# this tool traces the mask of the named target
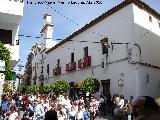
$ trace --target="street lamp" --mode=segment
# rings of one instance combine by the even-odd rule
[[[21,80],[23,77],[25,75],[20,72],[18,74],[17,72],[16,79],[17,77],[19,81],[18,82],[18,87],[20,93]],[[21,71],[24,66],[22,63],[21,63],[16,66],[20,69],[18,70]],[[22,61],[21,60],[21,62],[22,62]]]
[[[23,74],[18,73],[16,76],[16,79],[17,77],[19,81],[18,82],[18,87],[20,93],[20,87],[21,79],[23,78]]]

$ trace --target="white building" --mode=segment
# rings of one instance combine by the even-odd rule
[[[45,14],[43,18],[44,20],[44,26],[41,31],[40,34],[41,32],[41,43],[35,43],[37,44],[32,47],[33,58],[32,63],[32,78],[33,80],[31,84],[34,85],[42,85],[42,87],[45,83],[46,85],[46,79],[48,79],[46,74],[48,73],[44,72],[45,70],[46,64],[45,59],[46,61],[46,54],[45,52],[49,49],[53,47],[53,46],[57,44],[57,42],[53,41],[52,41],[53,25],[51,22],[51,15],[47,14]]]
[[[160,96],[160,73],[160,58],[158,54],[160,50],[160,14],[158,13],[143,2],[139,0],[127,0],[111,9],[77,31],[72,34],[64,40],[57,44],[46,52],[45,59],[43,74],[47,80],[43,82],[47,84],[52,83],[57,79],[61,79],[68,80],[68,82],[74,82],[78,84],[80,80],[84,80],[89,76],[93,76],[97,78],[101,83],[101,88],[99,94],[103,94],[107,96],[109,93],[114,94],[123,94],[127,99],[131,95],[135,97],[139,95],[149,95],[155,97]]]
[[[5,44],[6,47],[9,48],[9,49],[11,53],[11,69],[13,69],[15,67],[19,60],[19,41],[18,37],[19,25],[21,19],[23,15],[23,10],[24,4],[23,0],[0,0],[0,41]],[[6,83],[12,85],[13,81],[5,81]],[[1,88],[2,90],[2,87]]]
[[[19,60],[19,41],[18,36],[19,26],[20,20],[23,15],[23,8],[24,4],[23,0],[1,0],[0,3],[0,41],[5,44],[5,46],[9,48],[11,52],[11,66],[12,68],[16,66],[16,65]]]

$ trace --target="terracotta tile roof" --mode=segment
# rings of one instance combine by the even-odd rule
[[[109,16],[110,16],[121,9],[132,3],[138,6],[139,8],[144,10],[148,12],[158,19],[160,20],[160,14],[153,9],[145,3],[143,1],[139,0],[126,0],[124,1],[118,5],[109,10],[98,17],[90,22],[80,29],[72,34],[68,37],[59,43],[57,44],[53,47],[47,51],[45,52],[48,53],[52,51],[68,41],[71,41],[71,39],[83,32],[94,25],[101,21]]]

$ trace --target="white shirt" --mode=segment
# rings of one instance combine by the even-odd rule
[[[44,108],[41,104],[38,104],[35,108],[36,115],[37,114],[40,116],[44,116],[45,115]]]
[[[124,99],[121,99],[118,105],[119,106],[121,107],[119,108],[123,108],[124,104]]]
[[[102,98],[100,98],[99,103],[104,103],[104,99]]]
[[[81,110],[79,110],[77,114],[77,119],[80,120],[78,119],[83,119],[83,111]]]
[[[7,120],[15,120],[16,118],[17,116],[18,118],[18,113],[17,112],[13,112],[9,117],[9,119]]]

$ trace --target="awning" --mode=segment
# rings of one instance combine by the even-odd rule
[[[75,82],[74,85],[75,88],[80,88],[84,80],[79,80]]]

